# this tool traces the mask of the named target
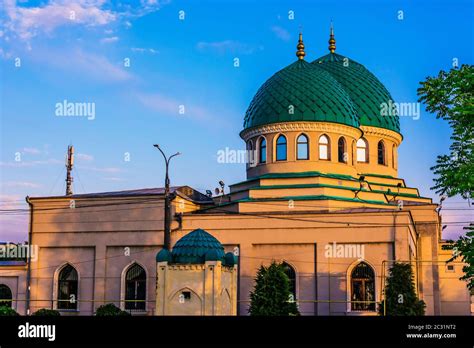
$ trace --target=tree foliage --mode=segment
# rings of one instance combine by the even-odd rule
[[[460,69],[452,69],[448,72],[440,71],[437,77],[429,77],[423,82],[418,90],[419,100],[425,103],[427,111],[435,113],[437,118],[442,118],[450,124],[452,131],[450,150],[450,154],[438,156],[436,165],[431,168],[436,176],[434,189],[440,194],[450,197],[460,195],[465,199],[471,200],[473,196],[474,178],[474,65],[462,65]],[[461,236],[456,242],[450,241],[442,248],[454,250],[454,254],[450,261],[460,257],[466,264],[463,268],[464,276],[459,279],[467,281],[468,288],[472,290],[474,286],[473,282],[474,272],[474,249],[473,240],[474,228],[473,224],[463,229],[468,231],[465,236]]]
[[[426,110],[435,114],[437,118],[445,119],[450,125],[452,130],[450,153],[438,156],[436,165],[431,168],[436,176],[434,189],[437,193],[451,197],[459,194],[465,199],[473,199],[474,177],[474,65],[462,65],[460,69],[452,69],[448,72],[442,71],[435,77],[429,77],[423,82],[418,90],[419,100],[426,105]]]
[[[60,312],[59,311],[45,308],[42,308],[32,314],[34,316],[60,316]]]
[[[0,316],[19,316],[19,315],[14,309],[9,306],[0,306]]]
[[[387,277],[385,289],[385,298],[379,305],[379,315],[396,316],[417,316],[424,315],[426,306],[424,301],[418,299],[415,289],[414,278],[411,265],[407,263],[399,263],[395,262],[389,271],[389,276]],[[386,307],[384,312],[384,306]]]
[[[282,316],[299,315],[299,313],[295,299],[291,299],[290,285],[288,277],[284,270],[283,264],[278,264],[274,261],[267,267],[262,265],[258,271],[256,276],[254,288],[250,295],[251,302],[249,310],[250,315],[255,316]]]
[[[116,306],[112,303],[110,303],[101,306],[97,308],[96,312],[96,316],[128,316],[131,314],[127,312],[122,310]]]

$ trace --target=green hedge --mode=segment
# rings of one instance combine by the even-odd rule
[[[131,314],[127,312],[122,310],[110,302],[109,304],[103,305],[99,307],[96,311],[96,316],[128,316]]]
[[[34,316],[60,316],[60,312],[59,311],[45,308],[41,309],[32,314]]]
[[[8,306],[0,306],[0,316],[19,316],[19,314],[12,308]]]

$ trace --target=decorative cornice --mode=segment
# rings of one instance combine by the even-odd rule
[[[240,133],[241,138],[245,141],[256,136],[273,133],[293,131],[310,131],[331,132],[351,136],[356,139],[360,138],[362,134],[361,129],[336,123],[328,122],[303,122],[285,122],[268,124],[244,130]]]
[[[363,132],[366,135],[370,135],[383,138],[386,138],[396,144],[396,146],[399,146],[403,138],[400,134],[394,131],[384,128],[368,126],[360,126],[360,128]]]

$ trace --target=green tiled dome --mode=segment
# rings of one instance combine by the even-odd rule
[[[224,257],[224,249],[221,243],[217,239],[207,232],[201,229],[196,229],[177,241],[172,250],[173,263],[190,264],[200,264],[205,263],[207,253],[207,260],[219,260],[223,261]]]
[[[156,261],[159,262],[172,262],[172,257],[171,253],[167,250],[165,249],[163,249],[159,251],[156,256]]]
[[[396,132],[400,133],[400,125],[398,116],[380,116],[381,103],[388,103],[392,98],[390,94],[383,84],[369,71],[362,65],[348,58],[335,53],[331,53],[315,60],[312,64],[323,69],[329,73],[340,83],[351,98],[361,125],[378,127],[392,130]],[[344,59],[347,58],[347,66],[344,66]]]
[[[262,85],[251,102],[246,113],[244,123],[244,129],[271,123],[298,121],[316,121],[340,123],[358,128],[359,123],[352,100],[341,84],[326,71],[303,60],[298,60],[275,74]],[[293,113],[289,112],[293,105]]]

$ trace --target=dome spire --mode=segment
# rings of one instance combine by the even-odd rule
[[[299,60],[303,60],[306,54],[304,50],[305,46],[304,45],[302,36],[302,32],[300,30],[299,36],[299,40],[298,40],[296,56],[297,56]]]
[[[334,53],[336,49],[336,41],[334,36],[334,32],[333,23],[331,19],[330,32],[330,38],[328,42],[329,44],[328,50],[329,48],[330,53]]]

